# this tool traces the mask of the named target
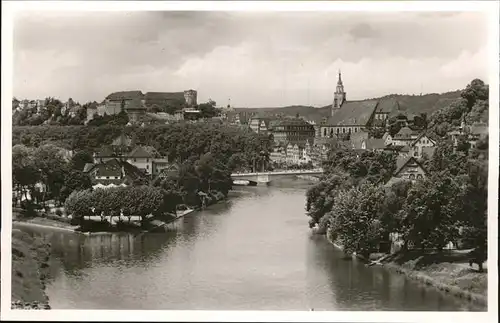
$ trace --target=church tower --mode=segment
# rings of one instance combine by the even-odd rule
[[[334,94],[334,101],[332,105],[332,116],[336,109],[340,109],[343,103],[345,102],[346,98],[346,94],[341,77],[341,72],[339,71],[338,81],[337,83],[336,90]]]

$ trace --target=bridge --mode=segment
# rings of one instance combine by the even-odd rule
[[[302,170],[287,170],[267,172],[240,173],[234,173],[230,175],[233,180],[247,180],[254,184],[267,184],[276,179],[283,178],[300,176],[304,176],[317,177],[321,176],[324,172],[322,168],[316,168],[318,169]]]

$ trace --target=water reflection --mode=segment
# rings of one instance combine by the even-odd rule
[[[407,280],[403,276],[391,273],[381,268],[367,267],[357,261],[348,261],[323,238],[311,235],[307,228],[307,219],[304,214],[305,199],[304,190],[272,186],[244,188],[234,193],[232,201],[181,218],[168,233],[139,235],[123,234],[87,236],[61,232],[37,231],[52,240],[52,280],[46,288],[53,309],[158,309],[203,310],[318,310],[454,310],[470,308],[470,304]]]

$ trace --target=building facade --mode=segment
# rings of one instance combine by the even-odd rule
[[[272,133],[276,144],[290,143],[300,145],[305,145],[306,142],[314,140],[315,136],[315,127],[304,120],[299,118],[291,118],[287,119],[280,120],[273,124]]]

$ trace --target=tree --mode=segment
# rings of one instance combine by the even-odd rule
[[[468,110],[470,111],[478,99],[479,100],[488,100],[489,94],[489,90],[488,86],[482,80],[478,79],[474,79],[466,87],[461,93],[461,97],[465,99],[467,103]]]
[[[23,145],[15,145],[12,149],[12,172],[14,189],[21,200],[23,193],[26,200],[28,200],[28,191],[32,199],[35,188],[35,184],[39,181],[40,173],[38,170],[33,157],[33,150]]]
[[[78,190],[86,190],[92,188],[92,184],[89,176],[81,171],[76,169],[72,169],[67,171],[65,175],[64,182],[59,195],[58,199],[62,204],[66,200],[73,191]]]
[[[198,105],[198,109],[200,110],[202,119],[203,118],[211,118],[220,115],[220,111],[216,107],[216,102],[211,100],[208,100],[210,101],[206,103],[202,103]]]
[[[403,210],[405,216],[403,222],[403,235],[405,243],[412,242],[421,249],[428,248],[435,248],[440,250],[450,241],[456,241],[459,236],[459,229],[460,223],[457,221],[463,216],[462,213],[464,209],[464,192],[461,188],[460,182],[445,173],[438,173],[426,179],[416,182],[414,186],[410,189]]]
[[[387,124],[390,135],[393,136],[399,132],[403,125],[403,123],[407,123],[407,118],[406,116],[402,114],[397,114],[399,115],[391,117],[387,120]]]
[[[67,214],[72,214],[73,218],[81,221],[87,216],[93,215],[92,206],[93,208],[93,193],[89,190],[84,191],[75,191],[71,193],[65,202],[65,210],[69,213]]]
[[[58,196],[64,183],[65,174],[68,165],[63,156],[60,148],[50,144],[49,144],[38,147],[33,153],[36,167],[40,172],[41,176],[41,180],[45,187],[43,199],[45,203],[46,193],[50,197],[54,197]]]
[[[345,191],[341,191],[338,196],[337,202],[333,205],[332,210],[329,214],[331,223],[330,230],[333,236],[336,236],[341,242],[346,253],[356,252],[366,257],[374,250],[382,239],[382,227],[380,221],[381,200],[383,202],[383,192],[375,186],[371,184],[366,184],[359,187],[355,187]]]
[[[71,160],[70,165],[71,168],[77,170],[83,170],[83,169],[86,163],[94,163],[92,154],[89,152],[84,150],[80,150],[74,154]]]

